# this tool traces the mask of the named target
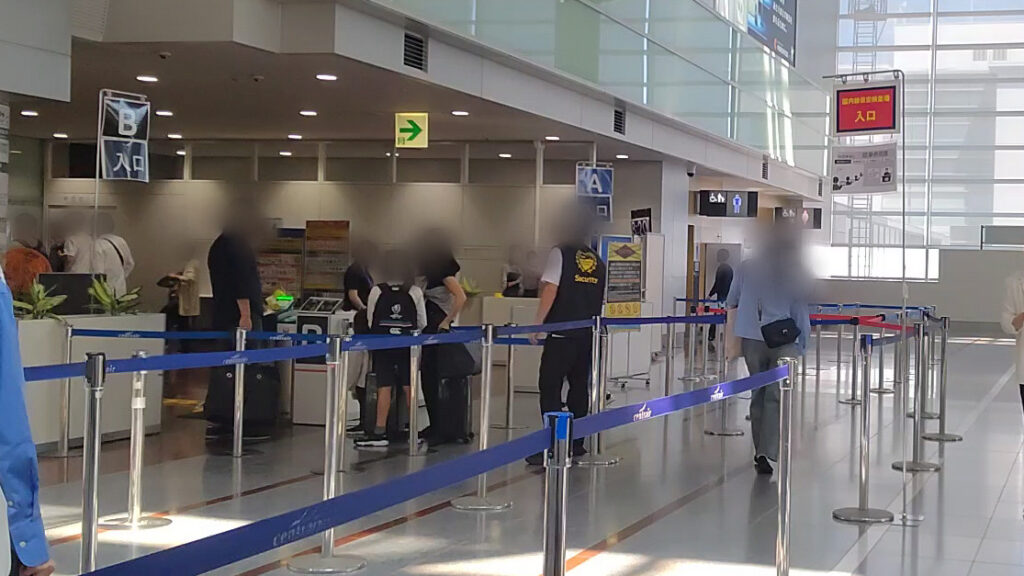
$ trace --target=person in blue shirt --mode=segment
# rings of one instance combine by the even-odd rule
[[[740,353],[752,375],[774,368],[782,357],[799,358],[805,348],[810,328],[810,320],[807,302],[810,284],[801,259],[799,230],[785,225],[775,225],[762,240],[756,255],[739,266],[732,283],[726,303],[734,336],[740,338]],[[759,474],[771,474],[778,456],[780,391],[777,383],[753,391],[750,407],[750,417],[755,454],[754,465]],[[792,319],[800,334],[790,343],[771,348],[766,344],[762,328],[778,321]]]
[[[0,428],[0,486],[7,501],[7,515],[11,546],[12,576],[50,576],[56,569],[50,558],[39,503],[38,464],[23,395],[25,383],[19,348],[17,326],[13,313],[12,293],[0,271],[0,420],[3,424]]]

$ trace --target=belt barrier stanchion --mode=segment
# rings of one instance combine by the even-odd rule
[[[894,393],[894,389],[885,386],[885,346],[878,346],[878,378],[877,385],[869,390],[870,393],[878,395],[888,395]],[[895,373],[897,362],[896,358],[899,352],[899,345],[897,340],[894,350],[894,371]],[[886,330],[882,327],[880,337],[883,338],[886,336]]]
[[[514,424],[514,379],[515,351],[516,347],[511,343],[507,347],[506,393],[506,398],[505,421],[503,425],[493,425],[492,428],[499,429],[512,430],[525,428],[525,426]],[[507,323],[506,327],[517,327],[516,323]]]
[[[241,458],[243,454],[243,437],[245,364],[241,363],[235,365],[234,382],[233,436],[232,453],[233,458]],[[246,330],[242,328],[237,328],[235,334],[235,351],[244,353],[246,345]]]
[[[796,358],[781,358],[778,365],[787,365],[789,369],[786,378],[780,382],[780,421],[778,475],[778,516],[776,558],[777,576],[788,576],[790,569],[790,528],[791,482],[790,478],[791,464],[792,399],[793,386],[798,362]]]
[[[600,316],[594,316],[594,321],[592,346],[589,413],[593,414],[603,411],[604,403],[607,364],[602,361],[608,355],[604,353],[603,345],[607,344],[607,332]],[[575,459],[578,466],[612,466],[618,464],[619,458],[606,457],[600,454],[598,434],[593,434],[585,440],[589,454]]]
[[[70,445],[70,421],[71,399],[71,378],[66,378],[61,381],[61,395],[60,400],[61,404],[60,421],[60,434],[58,438],[57,457],[64,458],[69,457]],[[64,364],[72,364],[72,351],[73,329],[72,325],[65,325],[65,334]]]
[[[892,522],[894,518],[893,514],[887,510],[869,508],[869,486],[870,440],[871,433],[870,422],[870,402],[867,401],[871,384],[871,360],[873,345],[873,338],[869,335],[864,335],[860,342],[860,348],[862,387],[864,401],[861,408],[860,463],[858,502],[858,507],[842,508],[837,509],[832,512],[833,519],[845,522],[862,523],[871,524]]]
[[[702,378],[708,376],[707,369],[709,354],[709,325],[703,324],[698,328],[701,334],[702,344],[702,353],[700,370],[698,376]]]
[[[675,347],[676,325],[670,322],[667,326],[666,361],[664,389],[664,396],[671,396],[672,384],[674,380],[675,366],[675,356],[674,351]]]
[[[324,470],[333,472],[324,474],[323,495],[324,502],[338,496],[339,473],[344,469],[345,445],[345,427],[342,423],[347,415],[348,379],[349,351],[342,351],[342,336],[330,336],[328,341],[325,429]],[[334,527],[323,532],[320,555],[305,555],[294,557],[287,562],[287,568],[292,572],[303,574],[344,574],[358,571],[366,567],[367,561],[362,557],[346,554],[334,555]]]
[[[922,313],[924,317],[928,335],[928,379],[926,382],[925,400],[922,406],[922,418],[928,420],[939,419],[939,414],[931,411],[927,408],[934,405],[937,395],[936,387],[937,385],[936,368],[936,335],[932,327],[931,321]]]
[[[893,463],[893,468],[910,472],[931,472],[940,470],[941,466],[936,463],[928,462],[923,460],[922,449],[921,430],[926,383],[928,376],[928,361],[927,348],[928,340],[923,321],[915,321],[915,333],[917,348],[917,371],[914,381],[914,408],[912,422],[912,455],[910,461],[902,461]]]
[[[860,325],[855,318],[853,328],[853,338],[851,352],[851,367],[850,371],[851,377],[851,394],[849,398],[839,400],[840,403],[847,405],[861,405],[861,400],[858,396],[859,364]]]
[[[816,385],[820,384],[821,366],[821,350],[822,328],[821,324],[819,324],[814,327],[815,337],[815,365],[816,363],[815,373]],[[823,311],[820,305],[817,310],[819,314]]]
[[[86,361],[85,402],[83,452],[82,512],[80,572],[85,573],[95,570],[98,528],[98,481],[101,445],[101,406],[106,374],[106,357],[104,353],[89,353]]]
[[[711,436],[728,436],[730,437],[743,436],[744,432],[740,429],[730,428],[728,423],[729,413],[729,407],[732,397],[730,396],[719,402],[720,420],[718,428],[711,427],[705,428],[704,434]],[[725,346],[724,326],[723,324],[722,341],[717,349],[718,383],[722,383],[726,381],[726,362],[723,350]]]
[[[686,330],[688,333],[687,339],[688,353],[688,366],[686,372],[690,378],[697,376],[696,363],[696,348],[697,328],[696,324],[686,324]]]
[[[128,513],[126,517],[119,517],[104,521],[100,526],[105,529],[146,529],[166,526],[172,523],[167,517],[141,516],[143,458],[145,435],[144,417],[146,404],[145,389],[146,371],[137,371],[132,373],[132,391],[131,408],[129,482],[128,497]],[[143,351],[138,351],[133,354],[134,359],[144,359],[148,355]]]
[[[566,532],[568,469],[572,466],[571,450],[573,417],[571,413],[563,412],[545,413],[546,425],[551,431],[551,445],[544,453],[544,463],[546,471],[545,484],[543,536],[543,576],[564,576],[566,572]]]
[[[486,323],[483,327],[483,336],[481,362],[482,366],[480,404],[480,424],[478,440],[478,450],[482,451],[486,449],[488,444],[489,418],[489,411],[491,396],[494,332],[494,326]],[[475,496],[467,496],[456,499],[451,502],[452,507],[458,510],[474,512],[503,511],[511,508],[512,502],[504,500],[499,501],[489,499],[487,493],[487,474],[480,474],[477,478],[477,492]]]
[[[837,366],[836,375],[836,389],[837,401],[841,398],[842,374],[842,362],[843,358],[842,351],[842,342],[844,338],[844,325],[840,323],[837,327],[837,336],[836,353],[837,357],[836,362]],[[840,303],[838,307],[838,315],[842,315],[843,307]]]
[[[600,361],[600,368],[598,412],[604,412],[606,409],[607,395],[607,384],[609,375],[611,359],[610,336],[608,329],[605,326],[600,335],[601,348]],[[603,458],[603,438],[601,433],[597,433],[596,436],[594,458]],[[613,465],[619,463],[619,458],[610,456],[607,460],[608,465]]]
[[[409,435],[408,442],[408,456],[415,457],[425,454],[420,450],[418,419],[418,406],[420,386],[420,363],[422,355],[422,346],[410,346],[409,350],[410,354],[410,390],[408,402],[409,415],[408,416]],[[401,394],[400,389],[397,393]]]
[[[895,418],[898,422],[901,453],[901,461],[892,465],[901,472],[901,513],[894,519],[894,524],[907,528],[917,527],[924,519],[923,515],[911,514],[909,510],[908,479],[907,463],[908,459],[906,444],[906,418]],[[896,346],[903,346],[897,349],[897,356],[901,358],[900,369],[894,377],[894,383],[899,382],[903,383],[901,390],[899,407],[903,410],[909,403],[909,358],[905,357],[903,353],[909,353],[907,330],[907,316],[901,313],[901,334]]]
[[[958,442],[963,440],[962,436],[956,434],[948,433],[946,429],[947,415],[947,388],[948,384],[947,373],[947,353],[950,317],[942,317],[941,322],[942,328],[940,346],[941,357],[939,367],[939,429],[937,433],[928,433],[921,435],[924,440],[939,442]]]

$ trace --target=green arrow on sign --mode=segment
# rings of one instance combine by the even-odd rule
[[[411,142],[417,138],[421,134],[423,130],[414,120],[408,119],[407,122],[410,125],[407,127],[403,127],[399,129],[400,133],[409,135],[407,140]]]

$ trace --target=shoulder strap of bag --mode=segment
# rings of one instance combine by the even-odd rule
[[[117,246],[115,242],[114,242],[109,238],[104,236],[100,238],[105,240],[115,251],[120,261],[122,267],[124,267],[125,261],[123,255]]]

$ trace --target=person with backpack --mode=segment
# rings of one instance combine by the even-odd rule
[[[370,333],[389,336],[409,335],[427,326],[427,316],[422,289],[414,284],[414,270],[410,260],[404,252],[390,251],[385,255],[382,268],[384,282],[373,287],[368,295],[367,306]],[[377,381],[376,423],[373,431],[355,442],[356,448],[379,448],[388,446],[387,424],[392,402],[392,389],[401,386],[410,406],[416,400],[410,397],[410,354],[407,348],[372,350],[372,363]]]

